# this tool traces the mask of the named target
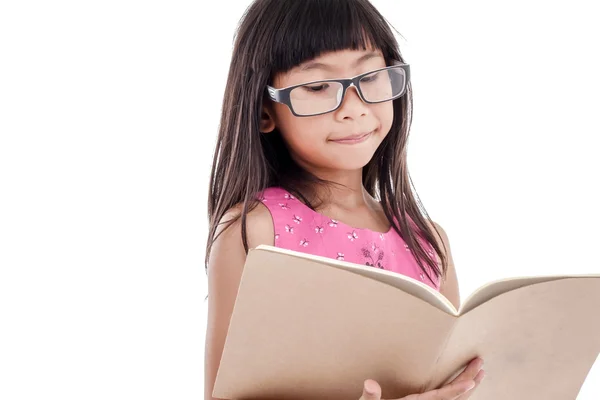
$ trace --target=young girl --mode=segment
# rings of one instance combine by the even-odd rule
[[[209,302],[205,356],[205,398],[210,399],[247,251],[261,243],[384,269],[409,276],[440,291],[458,308],[459,304],[458,286],[447,237],[443,229],[430,220],[411,191],[406,152],[412,107],[410,67],[404,62],[388,23],[367,0],[255,0],[246,11],[238,28],[224,98],[218,138],[211,174],[208,212],[210,227],[206,258],[209,287]],[[419,400],[442,399],[467,399],[483,377],[482,360],[476,357],[452,383],[419,396]],[[362,398],[376,399],[382,394],[378,382],[366,379]]]

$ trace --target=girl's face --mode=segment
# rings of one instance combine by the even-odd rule
[[[394,114],[392,101],[374,104],[368,104],[362,101],[354,87],[348,87],[342,103],[337,110],[324,114],[306,117],[296,117],[285,104],[270,101],[264,106],[261,122],[261,130],[265,135],[277,127],[281,133],[294,159],[299,165],[312,172],[323,171],[358,170],[366,165],[391,128]],[[380,50],[346,50],[327,53],[296,67],[284,74],[280,74],[274,77],[273,87],[281,88],[323,79],[350,78],[365,72],[386,67],[385,60]],[[356,135],[369,134],[365,137],[356,139]]]

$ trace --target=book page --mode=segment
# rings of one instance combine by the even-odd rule
[[[557,275],[535,276],[512,277],[490,282],[482,286],[473,292],[460,307],[459,315],[465,314],[480,305],[488,301],[501,294],[526,286],[540,283],[569,278],[588,277],[600,277],[600,274],[576,274],[574,275]]]
[[[255,249],[247,257],[229,327],[213,392],[213,397],[235,399],[307,399],[340,400],[356,398],[356,393],[360,394],[365,377],[371,377],[382,384],[384,398],[398,398],[414,393],[426,384],[455,323],[455,317],[392,285],[312,259],[291,256],[285,252]]]
[[[283,254],[297,258],[302,258],[324,264],[358,274],[365,277],[370,278],[394,287],[422,300],[436,308],[449,314],[456,316],[458,313],[453,304],[440,293],[426,284],[405,275],[389,271],[338,260],[328,258],[265,245],[259,245],[254,249],[260,251],[268,251]]]
[[[473,399],[497,400],[516,399],[576,399],[578,391],[595,361],[600,350],[600,315],[597,308],[600,303],[600,275],[588,277],[580,277],[550,280],[520,287],[500,294],[458,318],[441,357],[436,364],[436,370],[431,374],[432,380],[426,390],[448,382],[473,356],[482,356],[487,378],[474,394]]]
[[[456,310],[453,304],[443,295],[424,283],[402,274],[320,256],[289,250],[267,245],[258,245],[254,250],[265,250],[298,258],[302,258],[314,261],[361,275],[389,285],[421,299],[427,303],[451,315],[456,316],[462,315],[499,295],[525,286],[567,278],[586,277],[600,277],[600,274],[577,274],[534,276],[511,277],[486,283],[471,293],[461,305],[460,310]]]

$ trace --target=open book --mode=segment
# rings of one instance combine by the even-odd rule
[[[367,266],[262,245],[249,251],[232,316],[212,396],[227,399],[298,399],[359,400],[364,380],[370,378],[381,383],[383,399],[394,399],[440,387],[457,376],[471,359],[480,355],[484,360],[485,379],[472,395],[470,400],[575,400],[600,351],[600,274],[521,277],[494,281],[479,288],[456,310],[444,296],[425,284],[404,275]]]

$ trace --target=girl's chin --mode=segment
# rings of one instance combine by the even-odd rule
[[[328,164],[328,169],[347,170],[349,171],[361,169],[369,163],[373,156],[373,152],[364,151],[360,152],[353,152],[356,154],[348,155],[344,155],[339,157],[333,158],[332,156],[329,160]]]

